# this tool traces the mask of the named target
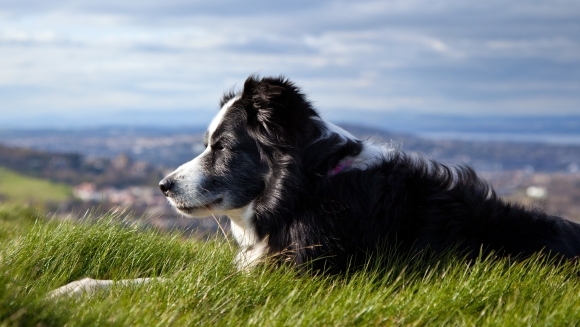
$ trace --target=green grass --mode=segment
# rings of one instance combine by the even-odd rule
[[[72,196],[72,190],[70,186],[54,183],[46,180],[25,176],[2,167],[0,167],[0,198],[10,202],[14,202],[27,203],[32,202],[36,203],[55,202],[66,200]]]
[[[511,263],[505,260],[480,260],[470,265],[452,257],[429,262],[416,258],[391,260],[386,269],[380,272],[374,269],[355,273],[347,277],[315,277],[299,274],[289,267],[276,268],[264,266],[249,272],[237,272],[230,263],[235,253],[235,247],[220,239],[204,242],[186,240],[178,234],[163,234],[134,227],[121,227],[117,218],[103,217],[96,222],[73,223],[49,222],[24,207],[0,207],[0,220],[5,226],[14,225],[10,232],[0,239],[0,326],[99,326],[230,326],[366,326],[373,325],[396,326],[427,326],[446,325],[475,326],[572,326],[580,323],[580,268],[573,265],[556,266],[538,257],[518,263]],[[44,300],[47,292],[68,282],[87,276],[94,278],[118,279],[163,276],[171,279],[138,286],[118,287],[89,296]]]

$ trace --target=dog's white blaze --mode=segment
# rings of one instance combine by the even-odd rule
[[[208,128],[208,134],[210,138],[221,123],[223,120],[228,109],[232,106],[234,102],[240,99],[241,95],[242,94],[237,95],[231,99],[225,104],[223,106],[218,113],[212,120]]]

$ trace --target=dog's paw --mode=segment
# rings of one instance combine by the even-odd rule
[[[84,294],[91,294],[98,290],[111,288],[114,285],[128,286],[148,283],[153,280],[163,281],[165,278],[142,278],[119,280],[116,281],[112,280],[98,280],[90,278],[85,278],[80,280],[72,282],[56,289],[48,293],[46,297],[48,299],[54,299],[65,296],[78,296]]]
[[[80,280],[69,283],[52,291],[48,293],[47,298],[49,299],[53,299],[64,296],[75,296],[80,295],[86,293],[92,293],[97,290],[109,287],[113,282],[112,280],[97,280],[89,278],[85,278]]]

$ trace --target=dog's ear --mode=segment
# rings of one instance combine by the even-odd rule
[[[287,148],[298,148],[309,139],[314,129],[312,118],[318,116],[306,98],[292,82],[282,77],[274,78],[269,77],[261,79],[255,76],[250,76],[245,82],[242,97],[247,115],[247,121],[250,133],[260,142],[268,146]]]

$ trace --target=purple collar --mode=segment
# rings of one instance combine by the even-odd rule
[[[335,167],[331,169],[327,172],[327,176],[334,176],[348,169],[352,166],[353,162],[352,160],[344,160],[344,159],[340,161],[339,162]]]

